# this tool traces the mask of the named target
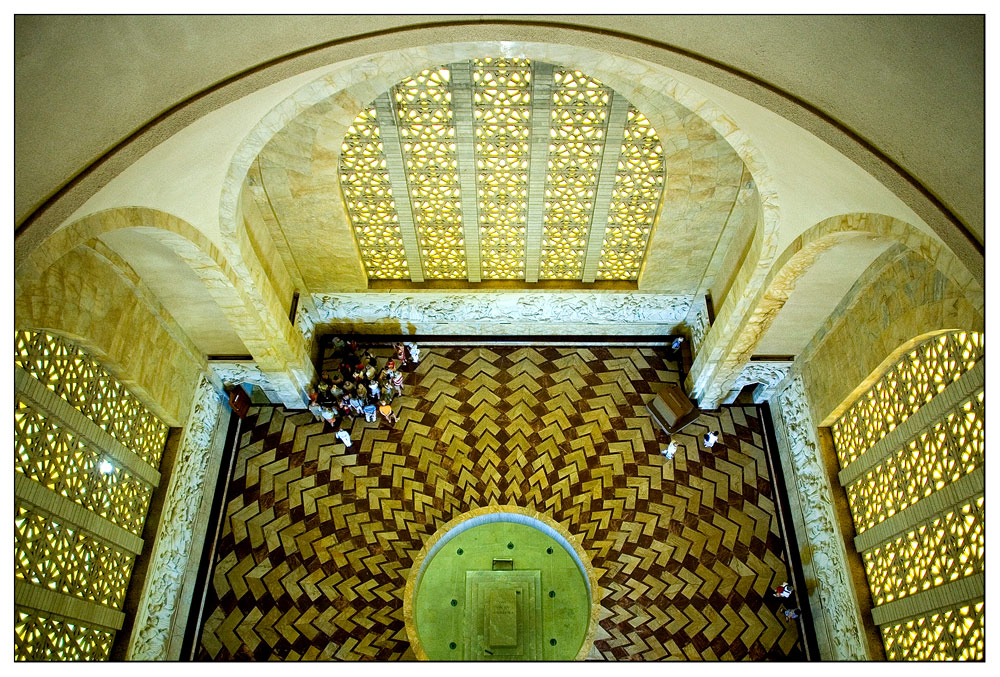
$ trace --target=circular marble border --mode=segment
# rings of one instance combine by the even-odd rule
[[[429,660],[415,627],[415,593],[421,576],[426,565],[437,551],[454,536],[468,528],[495,521],[508,521],[531,526],[552,537],[570,552],[585,577],[591,597],[591,608],[588,626],[582,646],[573,660],[584,660],[590,652],[596,633],[601,606],[602,591],[597,584],[597,578],[588,556],[579,539],[546,514],[514,505],[499,505],[473,509],[458,516],[440,527],[425,544],[414,560],[404,588],[403,603],[403,613],[406,632],[417,660]],[[475,519],[476,523],[455,531],[461,525]],[[542,528],[528,520],[539,522],[548,529]]]

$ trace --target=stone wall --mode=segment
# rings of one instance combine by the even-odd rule
[[[983,319],[966,289],[943,273],[919,252],[898,243],[882,253],[858,280],[797,359],[772,401],[782,466],[789,494],[792,521],[799,547],[821,657],[830,660],[878,660],[881,656],[873,638],[869,593],[864,587],[863,565],[851,538],[855,531],[836,474],[838,468],[831,449],[824,450],[822,428],[828,426],[898,358],[902,351],[930,334],[950,329],[983,330]]]
[[[280,305],[284,309],[286,316],[290,309],[293,292],[295,291],[295,284],[278,249],[261,211],[266,205],[258,205],[249,193],[245,191],[241,205],[244,221],[250,244],[267,280],[274,291]]]

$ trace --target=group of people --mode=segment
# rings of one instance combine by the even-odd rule
[[[793,592],[793,586],[787,582],[784,582],[773,591],[773,596],[778,598],[785,599],[789,598]],[[801,614],[801,609],[796,606],[788,608],[783,608],[782,613],[785,617],[786,621],[797,619]]]
[[[345,421],[352,422],[356,417],[364,416],[367,422],[375,422],[380,413],[390,425],[399,419],[392,407],[392,400],[403,393],[403,377],[402,369],[407,363],[417,364],[420,358],[419,347],[413,343],[393,343],[393,354],[380,369],[376,356],[367,348],[359,353],[357,343],[352,340],[346,342],[339,337],[334,337],[332,344],[332,356],[340,359],[340,367],[332,374],[328,371],[323,371],[315,387],[309,391],[310,409],[317,421],[324,420],[333,427],[336,435],[348,448],[352,443]]]

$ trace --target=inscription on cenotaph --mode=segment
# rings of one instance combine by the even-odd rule
[[[517,601],[518,591],[513,588],[490,589],[486,611],[487,642],[491,648],[512,647],[517,645]]]

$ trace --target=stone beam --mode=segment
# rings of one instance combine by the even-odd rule
[[[609,91],[611,99],[608,109],[608,118],[602,154],[601,167],[595,197],[590,233],[587,246],[582,280],[585,284],[595,282],[605,234],[607,229],[610,204],[615,182],[627,122],[629,103],[625,97]]]
[[[376,118],[383,141],[383,149],[386,159],[386,166],[394,198],[404,248],[412,282],[424,282],[424,276],[419,243],[410,201],[406,168],[403,158],[399,131],[389,93],[384,93],[375,100]]]

